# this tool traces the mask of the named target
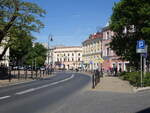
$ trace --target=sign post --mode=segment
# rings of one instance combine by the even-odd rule
[[[136,52],[139,53],[140,53],[140,58],[141,72],[141,88],[143,85],[143,69],[144,71],[144,75],[146,71],[145,70],[146,65],[145,67],[146,64],[145,64],[147,53],[147,49],[148,47],[149,46],[145,45],[145,40],[139,40],[138,42],[137,40]],[[143,57],[144,59],[144,70],[143,67]]]
[[[142,73],[143,75],[142,67],[143,69],[142,64],[143,66],[142,59],[142,54],[140,54],[140,59],[141,71],[141,88],[143,85],[143,76]]]

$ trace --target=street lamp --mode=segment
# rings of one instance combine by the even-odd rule
[[[49,56],[50,56],[50,48],[49,48],[49,41],[51,41],[52,42],[53,41],[52,35],[50,33],[48,37],[48,66],[47,69],[48,69],[47,73],[48,72],[48,75],[49,75],[49,70],[50,70],[50,61],[49,60],[50,60]],[[51,65],[51,68],[52,68],[52,65]],[[52,54],[51,55],[52,56]],[[52,57],[51,58],[52,58]],[[52,60],[52,59],[51,59]]]
[[[49,34],[48,39],[48,67],[50,65],[49,60],[49,52],[50,54],[49,42],[50,40],[52,43],[53,39],[51,34]]]
[[[103,50],[103,44],[102,46],[103,42],[103,38],[101,38],[101,58],[103,58],[103,53],[102,48]],[[102,66],[102,62],[101,65],[101,73],[103,77],[103,73],[102,70],[103,72]]]

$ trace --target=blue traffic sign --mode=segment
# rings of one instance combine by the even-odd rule
[[[144,49],[145,47],[145,40],[141,40],[137,41],[137,49]]]

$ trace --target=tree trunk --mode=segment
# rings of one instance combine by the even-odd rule
[[[15,8],[15,10],[10,20],[6,26],[5,25],[3,30],[0,30],[0,43],[1,45],[2,41],[7,34],[8,30],[10,29],[17,17],[17,13],[19,10],[18,5],[16,0],[14,0]]]
[[[13,23],[17,17],[18,16],[13,16],[10,21],[4,28],[1,32],[0,30],[0,43],[2,43],[2,41],[7,34],[8,30],[10,29],[13,24]]]
[[[8,46],[5,46],[5,47],[1,54],[0,55],[0,60],[3,60],[3,56],[5,55],[8,48]]]

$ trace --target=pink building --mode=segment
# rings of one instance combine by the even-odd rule
[[[109,46],[109,44],[111,41],[114,35],[114,32],[112,31],[107,27],[105,27],[105,29],[104,27],[102,31],[103,35],[102,46],[102,52],[103,50],[102,55],[103,60],[104,58],[104,62],[102,64],[102,68],[106,71],[110,71],[112,69],[117,67],[117,70],[120,71],[125,71],[127,70],[126,66],[127,68],[127,64],[130,62],[120,60],[119,58]]]

